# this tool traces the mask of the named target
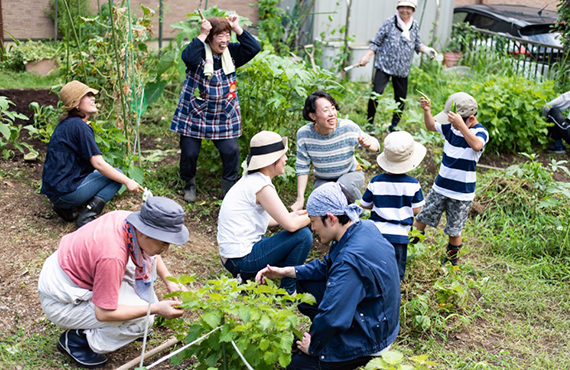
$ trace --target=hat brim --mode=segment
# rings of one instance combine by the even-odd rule
[[[450,123],[448,119],[449,111],[447,111],[443,110],[443,111],[434,116],[434,120],[440,123],[441,124],[446,124]]]
[[[169,232],[152,227],[148,225],[143,222],[140,216],[140,211],[131,213],[127,218],[127,221],[133,225],[136,229],[147,236],[170,244],[181,245],[187,242],[189,236],[189,232],[186,226],[182,224],[182,229],[178,232]]]
[[[265,167],[274,163],[284,154],[288,151],[288,138],[283,136],[282,140],[284,147],[284,149],[274,152],[266,154],[252,156],[248,165],[247,168],[248,171],[256,170]]]
[[[406,160],[402,162],[392,162],[387,159],[383,151],[377,158],[377,162],[380,167],[385,171],[389,173],[396,174],[403,174],[417,167],[422,161],[426,154],[427,150],[423,144],[414,141],[414,151],[412,155]]]
[[[398,4],[397,3],[397,8],[400,7],[406,6],[415,9],[417,8],[417,4],[416,4],[409,2],[402,2]]]
[[[95,89],[88,87],[83,91],[81,92],[79,100],[77,103],[72,105],[73,106],[66,106],[63,108],[67,111],[69,111],[75,108],[76,104],[78,104],[79,104],[81,100],[84,96],[90,92],[94,94],[94,95],[98,94],[99,91]],[[71,103],[76,103],[74,102],[73,102]]]

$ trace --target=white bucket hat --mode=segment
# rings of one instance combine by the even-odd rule
[[[417,0],[398,0],[397,7],[397,8],[399,7],[406,6],[411,7],[414,9],[418,8],[417,7]]]
[[[377,158],[377,162],[382,169],[389,173],[396,174],[403,174],[413,169],[419,165],[425,156],[427,149],[420,143],[416,142],[408,132],[404,131],[397,131],[389,134],[384,141],[384,150]]]
[[[252,137],[250,144],[250,152],[247,159],[247,170],[250,171],[262,168],[276,162],[280,157],[288,151],[288,141],[287,137],[282,137],[277,133],[269,131],[261,131]]]
[[[468,117],[477,113],[478,109],[478,105],[475,99],[470,95],[464,92],[457,92],[459,93],[452,94],[447,100],[443,111],[438,114],[434,117],[435,121],[444,124],[449,123],[448,119],[448,115],[451,108],[452,103],[456,102],[457,114],[463,117]]]

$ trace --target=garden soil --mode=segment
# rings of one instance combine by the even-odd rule
[[[40,305],[36,291],[37,281],[44,260],[57,249],[59,241],[62,236],[75,230],[74,224],[65,222],[54,214],[47,198],[39,193],[39,184],[45,152],[45,144],[37,148],[40,152],[39,161],[26,163],[18,152],[12,160],[0,160],[0,329],[0,338],[22,332],[28,335],[42,335],[46,330],[46,320]],[[190,231],[190,240],[182,246],[172,246],[163,258],[173,275],[196,273],[198,281],[204,281],[223,273],[217,254],[215,216],[206,220],[187,212],[186,224]],[[35,90],[0,90],[0,95],[4,95],[17,104],[18,110],[30,118],[32,113],[27,107],[31,101],[55,105],[58,98],[45,89]],[[138,356],[141,349],[140,343],[136,342],[110,355],[106,369],[116,368]],[[124,194],[116,197],[106,208],[105,212],[117,209],[135,211],[143,204],[140,194]],[[481,163],[503,168],[516,161],[516,157],[498,157],[485,154]],[[155,328],[155,339],[151,340],[149,349],[157,346],[174,334],[165,328]],[[468,333],[457,333],[457,343],[466,346],[478,345],[486,347],[485,343],[472,343]],[[60,368],[69,361],[57,351],[54,342],[52,355],[61,366],[51,368]],[[425,164],[434,177],[438,166],[431,160]],[[188,363],[175,367],[166,363],[159,368],[188,368]],[[152,145],[153,140],[143,140],[144,145]],[[177,158],[167,158],[168,163],[176,162]],[[180,204],[184,203],[180,194],[177,200]],[[158,293],[165,293],[161,285]]]

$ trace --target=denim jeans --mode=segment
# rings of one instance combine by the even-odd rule
[[[92,198],[96,196],[102,199],[107,203],[119,190],[121,188],[122,184],[110,179],[96,170],[85,178],[76,190],[74,191],[59,197],[55,197],[50,199],[54,206],[61,208],[68,209],[76,206],[80,206],[86,203]],[[121,170],[117,169],[117,171],[122,172]]]
[[[306,259],[311,248],[313,239],[312,234],[308,227],[304,227],[294,232],[283,231],[270,237],[264,237],[259,241],[253,245],[251,252],[246,256],[239,258],[228,258],[223,266],[235,276],[239,273],[242,279],[246,280],[254,278],[259,270],[269,265],[281,267],[301,265],[305,263]],[[296,291],[294,278],[283,278],[279,286],[291,294]]]

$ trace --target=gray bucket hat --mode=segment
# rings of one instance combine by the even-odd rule
[[[146,201],[138,212],[134,212],[127,217],[127,221],[131,223],[137,230],[149,237],[172,244],[179,245],[183,244],[188,240],[189,232],[184,223],[185,212],[181,206],[173,200],[163,197],[151,197]]]

